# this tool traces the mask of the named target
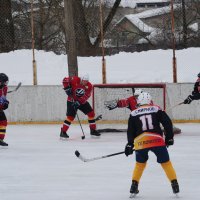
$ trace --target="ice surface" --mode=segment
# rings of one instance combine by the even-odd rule
[[[81,130],[79,126],[73,124],[69,131],[69,135],[74,138],[67,141],[59,140],[60,125],[9,125],[7,129],[7,135],[5,140],[10,144],[8,148],[0,147],[0,199],[3,200],[99,200],[120,200],[129,199],[129,191],[131,183],[132,170],[135,162],[134,155],[128,157],[121,155],[85,163],[78,159],[74,154],[75,150],[79,150],[81,154],[88,158],[100,156],[123,151],[126,143],[126,133],[103,133],[100,139],[91,138],[89,134],[89,129],[87,125],[82,125],[86,135],[86,140],[81,140]],[[170,157],[177,174],[180,186],[180,199],[189,200],[195,200],[199,199],[200,188],[199,184],[200,174],[200,124],[176,124],[176,126],[181,128],[183,133],[175,136],[175,145],[169,148]],[[140,192],[136,198],[137,199],[155,200],[176,199],[172,192],[170,184],[165,175],[160,165],[156,163],[156,159],[154,155],[150,153],[147,167],[142,177],[139,187]]]

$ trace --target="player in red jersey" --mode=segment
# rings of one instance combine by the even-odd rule
[[[67,99],[67,109],[66,118],[61,129],[60,137],[67,138],[69,138],[67,132],[70,126],[76,115],[77,111],[78,110],[82,111],[84,114],[88,116],[88,120],[90,129],[90,134],[96,136],[100,136],[100,133],[96,130],[95,115],[94,111],[88,101],[88,100],[91,95],[93,86],[92,85],[89,81],[89,79],[88,75],[86,75],[81,78],[77,76],[67,77],[64,78],[62,83],[64,88],[63,88],[68,96]]]
[[[130,192],[133,196],[139,192],[138,187],[139,182],[147,163],[148,159],[148,154],[150,150],[155,154],[157,158],[157,162],[161,164],[162,167],[165,172],[167,177],[171,183],[172,188],[174,193],[179,193],[179,185],[178,185],[176,173],[174,169],[170,160],[168,151],[166,147],[174,144],[174,138],[172,122],[168,115],[158,106],[152,104],[152,99],[149,93],[144,92],[139,95],[137,100],[138,108],[132,111],[130,115],[128,123],[127,138],[128,142],[125,147],[125,155],[128,156],[133,153],[133,148],[135,149],[136,161],[134,171],[133,169],[132,182]],[[164,128],[165,132],[162,131],[160,124],[162,124]]]
[[[200,98],[200,73],[196,76],[198,76],[197,80],[194,85],[194,90],[193,90],[191,95],[190,95],[184,100],[184,104],[189,104],[194,100],[199,100]]]
[[[125,99],[121,99],[117,101],[114,101],[109,104],[106,105],[106,109],[107,108],[110,110],[112,110],[116,108],[127,108],[131,110],[132,111],[137,108],[137,98],[139,94],[143,92],[141,89],[136,89],[135,91],[133,87],[132,91],[133,89],[133,96],[131,96]]]
[[[5,136],[6,132],[7,123],[7,119],[5,114],[4,111],[5,110],[8,108],[9,102],[6,98],[8,87],[7,88],[8,80],[8,76],[6,74],[2,73],[0,73],[0,145],[3,146],[7,146],[9,145],[5,142],[4,141]]]

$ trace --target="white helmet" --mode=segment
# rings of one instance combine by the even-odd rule
[[[151,95],[150,94],[146,92],[142,92],[138,97],[137,99],[137,103],[140,105],[145,105],[145,104],[149,105],[151,103],[152,99]]]
[[[140,89],[136,89],[134,93],[134,96],[139,96],[143,91]]]
[[[86,74],[81,77],[81,81],[89,81],[89,76],[90,75]]]

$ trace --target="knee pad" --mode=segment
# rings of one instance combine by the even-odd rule
[[[70,123],[76,118],[72,116],[71,116],[67,116],[66,121],[69,121]]]
[[[92,111],[87,114],[89,120],[90,120],[94,119],[95,115],[94,111]]]

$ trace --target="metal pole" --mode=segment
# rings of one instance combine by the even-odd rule
[[[35,57],[35,50],[34,52],[35,47],[35,43],[34,30],[34,22],[33,17],[34,19],[33,14],[33,0],[31,0],[31,25],[32,41],[32,53],[33,61],[32,59],[33,69],[33,85],[37,85],[37,67]]]
[[[103,23],[103,0],[100,0],[100,24],[101,40],[102,56],[102,83],[105,84],[106,84],[107,80],[106,82],[106,64],[105,55],[104,44],[103,42],[104,38]]]
[[[173,56],[173,82],[176,83],[177,83],[177,65],[175,51],[175,41],[174,26],[174,10],[173,5],[174,1],[172,0],[171,1],[171,24],[172,36],[172,40]]]

